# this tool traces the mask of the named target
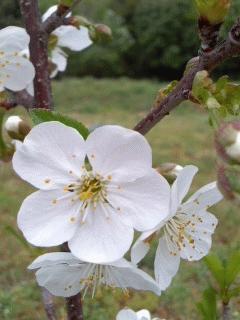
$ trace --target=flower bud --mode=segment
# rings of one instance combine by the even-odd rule
[[[183,168],[183,167],[177,164],[173,163],[163,163],[158,167],[156,168],[157,172],[158,172],[167,179],[169,183],[173,183],[176,178]]]
[[[9,136],[13,139],[19,140],[23,141],[25,137],[30,131],[31,129],[27,122],[22,119],[18,116],[10,116],[5,123],[5,125],[4,126]]]
[[[231,122],[225,123],[220,127],[215,136],[215,145],[216,147],[217,153],[222,160],[230,164],[240,164],[240,121],[233,121]]]
[[[200,19],[204,19],[208,21],[211,24],[216,25],[214,24],[219,24],[223,22],[228,12],[231,5],[231,0],[195,0],[198,10],[199,11]]]
[[[238,205],[240,205],[240,167],[236,166],[230,166],[220,165],[218,169],[218,186],[220,190],[226,199],[231,201]]]
[[[98,24],[94,26],[93,26],[89,29],[90,37],[94,42],[107,42],[111,40],[112,40],[112,30],[106,25],[102,24]]]

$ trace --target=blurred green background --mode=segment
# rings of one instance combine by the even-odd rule
[[[108,123],[120,124],[131,128],[144,116],[151,106],[159,89],[169,80],[179,78],[186,62],[190,58],[197,55],[199,44],[197,33],[196,13],[192,0],[82,0],[81,5],[75,10],[79,15],[84,15],[95,22],[108,24],[113,29],[113,41],[106,45],[94,45],[80,54],[70,53],[67,77],[53,83],[56,109],[79,120],[90,126]],[[0,171],[0,300],[0,320],[45,320],[40,291],[36,284],[34,275],[26,271],[27,265],[43,251],[28,246],[23,240],[16,224],[17,213],[22,201],[33,189],[14,175],[10,164],[0,164]],[[113,293],[104,289],[93,299],[87,296],[84,302],[85,320],[113,320],[121,307],[128,306],[136,310],[147,307],[156,316],[170,320],[200,320],[195,304],[199,300],[203,290],[209,284],[209,274],[203,262],[195,263],[183,263],[171,287],[159,297],[147,293],[130,291],[128,298],[119,290]],[[208,118],[202,109],[185,102],[146,136],[153,148],[155,166],[164,162],[177,162],[182,165],[195,164],[200,168],[200,172],[194,181],[192,192],[204,184],[216,179],[215,167],[216,163],[215,151],[213,147],[213,132],[208,123]],[[223,202],[212,210],[219,219],[219,225],[215,234],[212,251],[218,253],[223,257],[229,252],[240,246],[240,235],[239,231],[240,217],[239,210],[230,203]],[[22,25],[17,0],[1,0],[0,9],[0,27],[11,25]],[[217,70],[216,75],[226,73],[239,80],[239,59],[234,59]],[[235,0],[231,11],[222,30],[223,36],[240,11],[240,0]],[[235,299],[232,309],[232,319],[240,320],[240,299]],[[152,250],[143,263],[142,267],[151,272],[154,255]],[[62,299],[56,299],[59,309],[59,320],[66,319]],[[42,12],[57,1],[39,0]],[[19,107],[18,114],[25,114]]]
[[[90,74],[96,77],[111,77],[126,76],[136,78],[155,78],[163,80],[178,78],[181,74],[187,61],[192,57],[197,55],[199,44],[197,33],[197,15],[193,0],[103,0],[99,1],[93,0],[82,0],[79,6],[75,9],[75,13],[85,16],[94,22],[108,24],[113,30],[113,41],[106,45],[94,45],[80,54],[72,52],[67,74],[71,76],[81,76]],[[0,27],[6,26],[10,24],[21,24],[17,0],[1,0],[0,21]],[[233,0],[233,4],[222,31],[222,35],[225,35],[230,26],[236,18],[240,10],[240,0]],[[238,76],[240,64],[238,58],[217,70],[221,73],[227,72],[236,77]],[[57,0],[39,0],[42,12],[52,4],[56,4]]]

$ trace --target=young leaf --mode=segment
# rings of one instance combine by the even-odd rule
[[[217,255],[210,255],[206,257],[205,258],[204,260],[209,270],[212,274],[214,278],[215,278],[221,289],[224,289],[225,287],[225,270],[223,264]]]
[[[230,257],[227,263],[225,274],[225,276],[226,286],[228,287],[235,281],[237,277],[240,272],[240,251],[237,251]]]
[[[229,290],[227,296],[228,294],[228,298],[231,299],[233,297],[239,297],[240,295],[240,287],[236,287],[236,288]]]
[[[215,290],[211,287],[209,287],[203,292],[203,296],[202,301],[197,304],[197,307],[202,316],[202,319],[205,320],[216,320],[217,318],[217,309],[216,294]]]
[[[58,121],[66,125],[74,128],[82,135],[85,140],[89,134],[89,130],[80,122],[67,116],[63,115],[59,113],[53,112],[47,110],[39,109],[33,109],[30,113],[30,115],[34,125],[41,124],[39,123],[53,121]]]

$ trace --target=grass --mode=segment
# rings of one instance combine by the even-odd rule
[[[0,165],[0,179],[1,183],[0,196],[0,237],[1,241],[0,252],[0,320],[43,320],[45,317],[41,301],[40,291],[35,282],[34,275],[26,271],[26,267],[42,250],[28,246],[17,230],[16,221],[17,212],[22,201],[33,189],[14,175],[10,164]],[[131,128],[145,113],[149,108],[160,86],[157,82],[122,79],[114,80],[95,80],[91,78],[86,78],[82,80],[70,79],[54,83],[54,93],[57,110],[80,120],[90,127],[108,123],[120,124]],[[157,297],[150,293],[140,293],[131,291],[128,298],[117,290],[113,293],[106,290],[99,291],[95,299],[88,297],[84,300],[85,320],[113,320],[118,310],[126,305],[137,310],[143,308],[148,308],[157,316],[171,320],[196,320],[200,318],[196,310],[195,304],[199,299],[202,291],[208,284],[208,273],[203,263],[188,263],[182,262],[181,268],[172,285],[161,297]],[[148,134],[147,138],[153,147],[154,161],[155,166],[164,162],[176,162],[182,165],[195,164],[200,168],[200,172],[194,182],[193,191],[198,187],[215,179],[215,153],[213,145],[213,132],[208,123],[207,115],[201,110],[188,104],[184,104],[167,117]],[[212,209],[219,218],[219,225],[214,236],[214,244],[212,250],[224,256],[229,249],[238,247],[240,243],[239,225],[240,217],[238,210],[229,203],[224,202]],[[62,299],[55,299],[59,309],[59,319],[65,319]],[[144,262],[144,268],[149,268],[154,260],[152,251]],[[239,319],[239,313],[235,319]]]

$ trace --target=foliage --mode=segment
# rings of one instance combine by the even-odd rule
[[[43,122],[56,121],[60,122],[68,126],[75,128],[83,137],[83,138],[87,138],[87,137],[89,133],[88,129],[80,122],[67,116],[58,113],[40,109],[33,109],[30,113],[31,118],[34,124],[35,125],[39,124]]]
[[[19,8],[18,4],[18,0],[10,0],[12,1],[6,0],[1,0],[0,22],[0,28],[6,27],[10,25],[20,25],[21,23],[21,17]]]
[[[217,122],[216,124],[222,119],[231,116],[238,116],[240,113],[240,85],[231,81],[228,76],[223,76],[215,82],[210,78],[207,71],[199,71],[194,79],[192,91],[193,96],[198,102],[209,110],[211,123]]]

